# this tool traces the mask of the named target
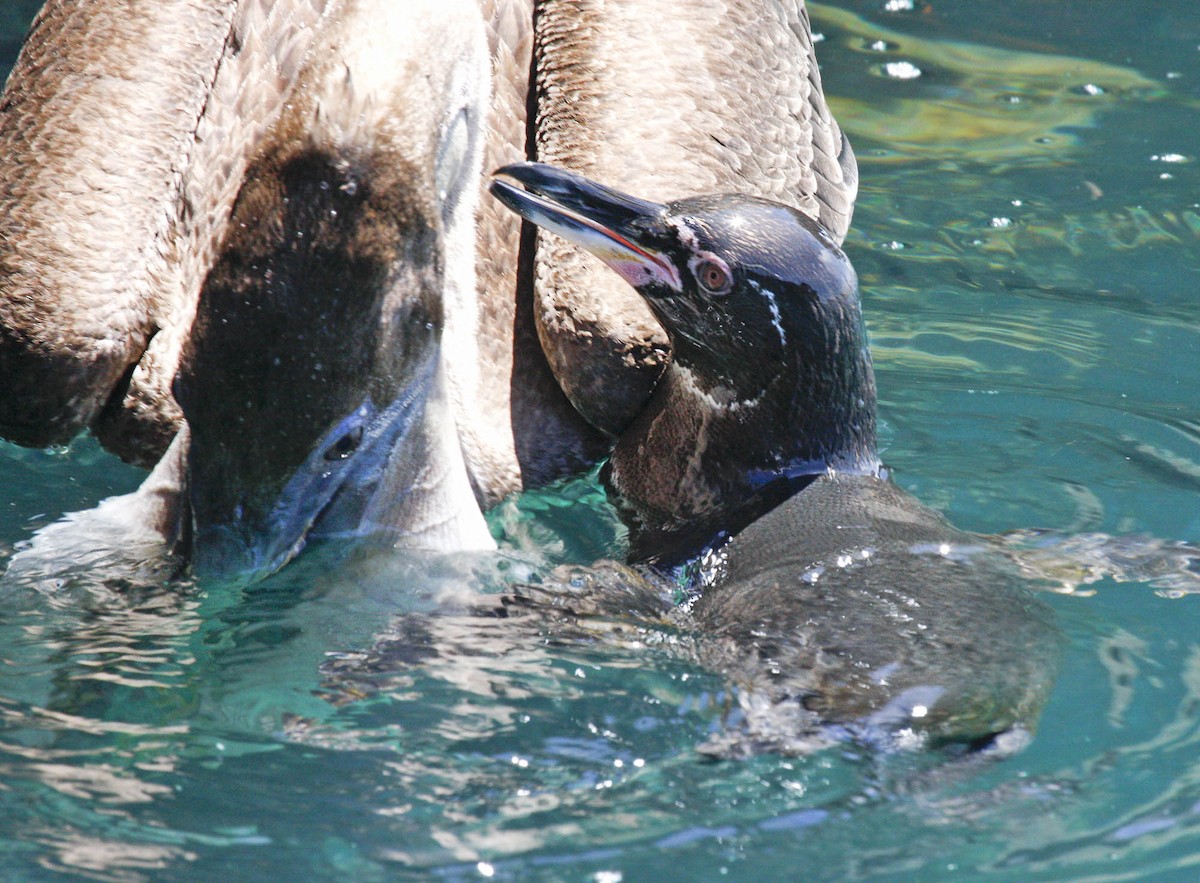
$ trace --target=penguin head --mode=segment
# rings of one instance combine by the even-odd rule
[[[508,166],[495,173],[525,187],[494,179],[490,192],[523,217],[594,253],[641,294],[669,334],[673,346],[672,371],[683,372],[717,417],[760,411],[752,425],[765,433],[756,463],[746,463],[747,469],[816,471],[858,465],[874,470],[874,382],[853,267],[829,234],[817,222],[792,207],[745,195],[698,196],[663,204],[638,199],[552,166],[531,163]]]
[[[749,403],[757,400],[774,385],[790,386],[808,374],[807,382],[837,386],[840,373],[854,366],[844,364],[845,348],[862,340],[856,275],[846,256],[816,222],[791,207],[748,196],[695,196],[667,204],[661,222],[665,230],[661,242],[679,281],[652,279],[636,287],[671,335],[675,363],[691,371],[695,380],[718,401]]]

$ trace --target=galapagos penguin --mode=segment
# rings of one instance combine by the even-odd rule
[[[748,196],[700,196],[662,204],[631,197],[550,165],[524,164],[500,168],[491,192],[522,217],[591,251],[638,291],[670,335],[674,356],[647,405],[616,443],[605,476],[610,493],[630,523],[632,561],[683,566],[692,595],[684,606],[673,607],[666,592],[658,592],[660,617],[695,634],[694,657],[737,684],[743,723],[719,753],[761,750],[804,751],[841,733],[894,746],[949,744],[1007,752],[1022,744],[1050,690],[1060,639],[1050,611],[1023,582],[1011,561],[985,539],[959,531],[889,481],[876,453],[876,387],[853,269],[847,257],[817,222],[794,208]],[[588,580],[590,608],[617,610],[635,596],[644,612],[653,584],[637,590],[623,577],[606,606],[604,579]]]

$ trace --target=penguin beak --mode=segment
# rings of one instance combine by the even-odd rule
[[[652,240],[670,241],[670,231],[666,223],[667,210],[664,205],[640,199],[603,186],[571,172],[542,163],[517,163],[500,168],[494,173],[524,186],[523,190],[503,180],[492,180],[489,191],[506,206],[525,219],[558,235],[595,255],[636,289],[652,284],[663,285],[678,293],[682,288],[679,271],[665,252],[651,244]]]

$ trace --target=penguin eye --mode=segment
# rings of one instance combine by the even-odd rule
[[[728,293],[732,285],[732,274],[727,264],[719,258],[713,255],[707,255],[696,258],[692,263],[692,272],[700,287],[707,293],[715,295]]]
[[[324,457],[327,461],[334,461],[347,459],[356,451],[362,440],[364,433],[363,426],[359,425],[340,438],[325,452]]]

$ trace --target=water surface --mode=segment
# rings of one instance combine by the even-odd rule
[[[961,776],[916,757],[884,758],[850,750],[731,763],[704,763],[694,750],[718,723],[724,685],[704,671],[640,647],[543,647],[468,625],[397,615],[426,605],[423,595],[468,581],[491,590],[558,560],[587,561],[616,547],[616,531],[593,480],[582,480],[505,505],[492,519],[511,551],[493,559],[378,562],[319,552],[258,588],[190,584],[134,591],[80,576],[50,598],[12,590],[0,598],[0,863],[6,879],[49,879],[60,873],[102,880],[445,878],[546,880],[765,879],[1194,879],[1200,854],[1200,597],[1174,597],[1148,582],[1095,582],[1086,592],[1050,598],[1069,640],[1061,676],[1032,745],[1021,755]],[[863,187],[847,248],[859,271],[878,372],[884,455],[900,484],[968,530],[991,532],[1033,527],[1200,542],[1200,141],[1200,8],[1191,0],[1133,4],[1119,0],[904,2],[846,0],[813,8],[827,92],[858,153]],[[0,554],[61,513],[135,487],[142,477],[83,438],[66,450],[35,452],[0,445]],[[0,12],[0,65],[10,64],[33,2]]]

